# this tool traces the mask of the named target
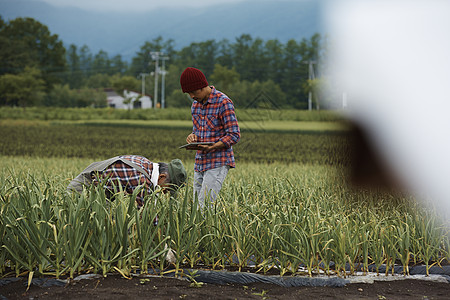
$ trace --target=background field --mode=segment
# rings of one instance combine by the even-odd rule
[[[0,124],[0,133],[2,137],[2,142],[0,146],[0,154],[14,156],[67,157],[84,157],[98,159],[123,154],[139,154],[156,161],[166,161],[177,157],[183,160],[192,160],[195,153],[177,148],[185,143],[186,136],[191,132],[191,121],[175,120],[141,121],[135,120],[54,121],[42,121],[2,120]],[[346,163],[345,153],[348,152],[347,146],[348,132],[345,125],[338,122],[327,122],[309,121],[303,122],[271,120],[267,121],[240,121],[241,132],[241,141],[234,147],[237,162],[293,162],[327,164],[333,165]]]

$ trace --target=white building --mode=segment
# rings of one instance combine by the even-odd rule
[[[152,100],[150,96],[146,95],[143,96],[139,93],[131,91],[124,90],[123,96],[119,95],[112,89],[105,89],[105,93],[107,94],[107,100],[108,106],[113,108],[120,109],[129,109],[148,108],[152,108]]]

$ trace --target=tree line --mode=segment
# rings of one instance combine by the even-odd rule
[[[165,63],[165,107],[177,107],[190,106],[191,100],[181,92],[179,77],[184,68],[190,66],[198,68],[204,72],[210,84],[227,94],[239,107],[272,107],[306,109],[308,100],[308,92],[316,86],[315,82],[308,79],[308,61],[318,63],[324,54],[325,44],[324,38],[317,34],[300,41],[292,40],[282,43],[276,39],[264,40],[244,34],[231,41],[226,39],[195,42],[179,50],[175,49],[173,40],[160,37],[145,42],[130,61],[124,61],[120,55],[111,56],[103,50],[93,54],[87,46],[68,45],[67,50],[57,35],[50,32],[47,26],[31,18],[19,18],[6,22],[0,17],[0,105],[23,106],[31,106],[36,105],[66,107],[107,106],[104,88],[112,88],[121,94],[124,89],[140,92],[145,83],[145,93],[153,97],[155,61],[152,57],[152,52],[162,52],[167,59]],[[161,78],[159,78],[158,93],[161,93]]]

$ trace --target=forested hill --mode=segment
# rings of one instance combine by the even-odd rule
[[[199,9],[167,8],[138,13],[114,13],[85,11],[77,8],[55,6],[36,0],[0,0],[0,15],[6,21],[19,17],[30,17],[48,26],[51,32],[58,35],[66,47],[72,43],[79,47],[86,45],[95,53],[102,49],[111,55],[120,54],[126,61],[134,56],[144,42],[162,36],[165,40],[174,39],[174,46],[179,49],[193,42],[200,42],[213,39],[217,41],[228,38],[231,42],[237,37],[243,34],[248,34],[255,38],[270,39],[277,39],[283,43],[291,39],[299,40],[310,37],[315,33],[322,33],[320,26],[320,0],[247,0],[242,2],[209,6]]]

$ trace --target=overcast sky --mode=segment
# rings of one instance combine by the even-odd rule
[[[214,4],[237,2],[241,2],[245,0],[31,0],[34,1],[43,1],[53,5],[62,6],[70,6],[88,10],[105,11],[146,11],[161,7],[192,7],[192,8],[204,6],[210,6]]]

